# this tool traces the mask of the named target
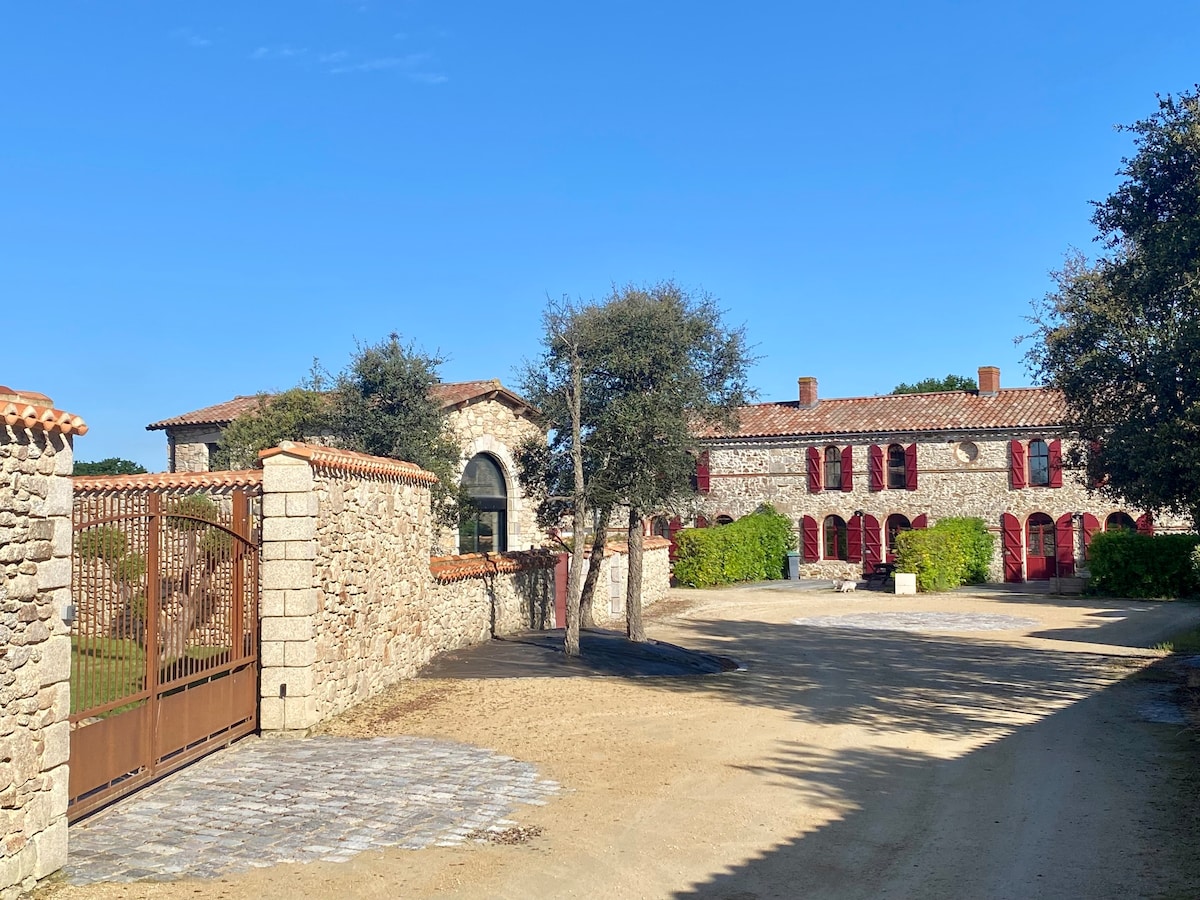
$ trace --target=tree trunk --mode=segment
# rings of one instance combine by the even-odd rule
[[[630,507],[627,542],[628,550],[628,564],[626,602],[627,636],[629,640],[644,643],[646,639],[642,617],[642,590],[643,544],[642,517],[639,509]]]
[[[581,622],[583,628],[595,628],[594,605],[594,594],[604,557],[606,542],[606,534],[611,516],[611,506],[602,509],[594,536],[586,574],[581,595]]]
[[[580,605],[584,560],[584,539],[586,523],[586,499],[584,475],[581,418],[582,364],[577,347],[571,347],[571,386],[568,392],[572,432],[572,455],[574,484],[572,524],[573,532],[573,547],[567,587],[566,608],[566,624],[564,640],[564,654],[569,657],[580,657]]]

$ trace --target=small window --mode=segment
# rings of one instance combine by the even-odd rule
[[[1030,442],[1029,449],[1029,484],[1037,486],[1049,486],[1050,479],[1049,447],[1045,441],[1037,439]]]
[[[670,524],[667,518],[660,516],[652,519],[651,534],[654,536],[670,539]]]
[[[1107,532],[1116,531],[1128,531],[1132,532],[1137,530],[1136,523],[1132,517],[1123,512],[1114,512],[1106,518],[1104,530]]]
[[[887,485],[889,489],[905,490],[907,486],[906,457],[904,446],[893,444],[888,447],[887,466]]]
[[[207,453],[207,467],[209,471],[214,471],[218,463],[218,456],[220,451],[220,447],[219,443],[208,443],[205,445]]]
[[[835,515],[824,518],[824,560],[848,560],[848,547],[847,524],[841,517]]]
[[[841,490],[841,452],[836,446],[827,446],[824,452],[824,486],[826,490]]]
[[[717,516],[715,520],[715,525],[719,526],[732,524],[734,520],[731,516],[722,514]]]

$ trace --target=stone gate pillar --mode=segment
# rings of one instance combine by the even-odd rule
[[[73,435],[83,435],[88,428],[80,418],[56,409],[47,396],[0,387],[0,712],[0,899],[14,898],[66,864],[67,830],[71,641],[63,613],[71,602],[72,502]]]

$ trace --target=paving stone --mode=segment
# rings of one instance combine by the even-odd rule
[[[353,739],[326,736],[290,741],[249,739],[199,762],[70,828],[70,858],[65,872],[72,883],[212,878],[289,861],[347,861],[360,852],[391,847],[417,850],[432,846],[461,847],[472,830],[512,825],[507,816],[519,805],[542,805],[561,788],[556,782],[541,780],[533,766],[477,747],[432,739],[409,737]]]

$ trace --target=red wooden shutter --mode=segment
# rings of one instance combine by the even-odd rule
[[[884,479],[884,473],[883,452],[881,447],[877,445],[871,445],[868,449],[868,465],[869,491],[883,491]]]
[[[1048,486],[1052,488],[1062,488],[1062,447],[1061,440],[1051,440],[1048,445],[1049,479]]]
[[[1075,569],[1075,540],[1073,518],[1068,512],[1057,519],[1055,525],[1055,537],[1056,557],[1058,576],[1073,576]]]
[[[819,535],[818,524],[814,518],[806,515],[802,520],[802,554],[805,562],[817,562],[819,558]]]
[[[917,461],[917,445],[914,443],[905,448],[905,465],[906,489],[910,491],[917,491],[918,484]]]
[[[1023,530],[1020,523],[1014,515],[1005,512],[1001,517],[1002,545],[1004,576],[1006,582],[1023,582],[1022,552],[1023,548]]]
[[[696,487],[698,492],[702,494],[707,494],[710,490],[710,457],[708,451],[702,451],[698,456],[696,460]]]
[[[1021,441],[1010,441],[1010,482],[1012,489],[1022,489],[1026,487],[1025,461],[1025,448]]]
[[[668,538],[670,542],[669,553],[669,560],[674,561],[676,557],[676,535],[683,527],[680,516],[675,516],[670,521],[668,525]]]
[[[695,522],[695,528],[707,528],[709,525],[708,521],[706,517],[702,515],[697,515]]]
[[[1145,513],[1136,520],[1136,528],[1138,533],[1151,535],[1154,534],[1154,527],[1152,513]]]
[[[921,514],[911,521],[911,527],[914,529],[926,529],[928,526],[928,518],[926,514]]]
[[[807,469],[808,493],[816,493],[820,492],[822,488],[820,452],[814,446],[807,449]]]
[[[863,554],[864,572],[870,573],[876,564],[882,561],[881,546],[881,531],[879,521],[870,514],[863,516]]]
[[[842,449],[841,458],[841,490],[845,493],[853,490],[853,449],[850,445]]]
[[[851,516],[847,528],[847,560],[853,562],[861,561],[862,557],[862,524],[860,516]]]
[[[1084,513],[1082,517],[1082,528],[1084,552],[1084,560],[1088,559],[1089,554],[1088,551],[1094,533],[1100,529],[1100,523],[1095,515],[1088,513]]]

